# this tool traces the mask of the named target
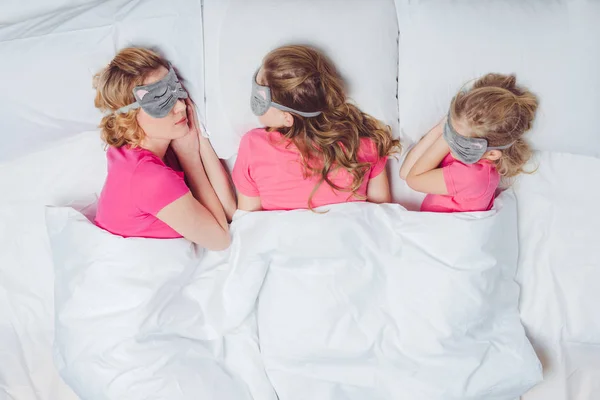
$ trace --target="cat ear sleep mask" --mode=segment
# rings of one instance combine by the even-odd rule
[[[510,147],[515,143],[510,143],[503,146],[488,146],[487,140],[483,138],[469,137],[463,136],[456,132],[451,123],[449,111],[443,131],[443,135],[444,139],[447,143],[456,159],[466,164],[473,164],[480,160],[487,151],[492,150],[503,150]]]
[[[149,116],[156,118],[163,118],[168,115],[175,105],[178,99],[184,99],[188,98],[188,94],[181,84],[172,66],[169,65],[169,72],[163,79],[148,85],[136,86],[133,90],[133,94],[136,100],[135,102],[120,108],[116,112],[117,114],[126,113],[134,109],[142,108]]]

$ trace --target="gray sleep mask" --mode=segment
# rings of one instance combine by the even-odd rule
[[[514,142],[503,146],[489,147],[487,140],[483,138],[467,137],[460,135],[455,131],[450,122],[450,114],[449,112],[443,131],[443,137],[448,144],[454,156],[460,161],[466,164],[473,164],[480,160],[487,151],[492,150],[503,150],[508,148],[514,144]]]
[[[163,118],[168,115],[175,105],[178,99],[184,99],[188,98],[188,94],[181,84],[172,66],[169,65],[169,72],[163,79],[148,85],[136,86],[133,90],[133,94],[136,100],[136,102],[120,108],[115,113],[126,113],[134,109],[142,108],[149,116],[156,118]]]
[[[305,112],[296,110],[279,104],[272,101],[270,87],[257,84],[257,77],[259,70],[257,70],[253,77],[252,83],[251,106],[252,112],[257,116],[261,116],[265,114],[271,106],[280,110],[296,114],[305,117],[314,117],[319,115],[322,111],[312,112]]]

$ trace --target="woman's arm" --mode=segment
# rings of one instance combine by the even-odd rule
[[[176,148],[175,151],[178,156],[194,198],[212,214],[219,225],[224,229],[228,231],[228,223],[222,205],[217,196],[206,174],[202,160],[200,159],[199,152],[195,152],[190,154]]]
[[[207,176],[200,156],[199,139],[197,133],[191,129],[189,133],[183,137],[172,141],[171,146],[176,154],[185,174],[191,193],[184,196],[166,206],[158,212],[157,217],[187,239],[212,250],[221,250],[226,248],[230,245],[229,229],[226,217],[221,204]]]
[[[400,169],[400,175],[401,179],[406,180],[410,171],[417,161],[438,138],[442,136],[443,129],[446,119],[445,117],[444,119],[430,130],[408,153]]]
[[[407,184],[414,190],[425,193],[432,194],[447,195],[448,193],[442,169],[438,167],[443,159],[449,154],[450,150],[447,143],[442,136],[439,136],[417,161],[411,169],[406,179]]]
[[[187,194],[169,204],[159,211],[157,217],[185,238],[207,249],[217,251],[226,249],[230,244],[229,230],[220,225],[215,218],[191,193]]]
[[[374,203],[390,203],[392,199],[391,198],[390,186],[386,169],[384,168],[380,174],[373,178],[368,181],[367,192],[367,201]]]
[[[194,106],[189,99],[186,102],[188,106],[188,118],[192,124],[191,129],[195,129],[198,133],[200,146],[200,156],[208,179],[222,205],[225,214],[228,221],[231,221],[233,215],[236,210],[236,203],[230,179],[225,168],[213,148],[209,140],[201,134],[200,128]]]

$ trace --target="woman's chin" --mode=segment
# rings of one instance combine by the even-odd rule
[[[190,131],[189,127],[185,126],[178,127],[174,130],[173,135],[173,139],[178,139],[183,137],[187,135]]]

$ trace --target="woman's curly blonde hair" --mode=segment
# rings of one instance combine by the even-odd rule
[[[135,147],[139,146],[145,135],[137,121],[138,110],[131,110],[124,114],[114,113],[117,109],[135,102],[133,91],[134,87],[142,85],[145,78],[154,71],[161,67],[169,68],[168,62],[157,53],[149,49],[130,47],[121,50],[106,67],[94,76],[93,86],[96,91],[95,106],[105,113],[100,124],[102,140],[109,146],[120,147],[127,144]]]
[[[278,48],[270,52],[263,61],[264,84],[270,88],[273,101],[294,109],[307,112],[322,111],[317,117],[306,118],[292,113],[294,121],[291,127],[269,128],[278,131],[298,148],[303,162],[305,177],[316,176],[321,178],[308,199],[310,209],[312,197],[323,181],[336,190],[350,192],[353,196],[365,179],[370,169],[370,163],[359,161],[358,156],[362,138],[368,138],[373,141],[379,157],[385,157],[400,151],[400,142],[392,137],[391,128],[380,121],[363,112],[356,106],[348,101],[343,82],[335,67],[322,53],[311,47],[299,45],[291,45]],[[330,181],[330,173],[337,169],[343,169],[350,173],[353,179],[350,187],[341,187]]]
[[[502,152],[502,156],[494,162],[500,175],[506,178],[511,178],[523,172],[523,168],[532,155],[532,150],[524,135],[531,129],[538,105],[538,98],[527,89],[517,85],[515,76],[490,73],[476,80],[470,90],[459,92],[454,99],[450,110],[452,119],[464,121],[475,136],[487,139],[489,147],[513,144]]]

